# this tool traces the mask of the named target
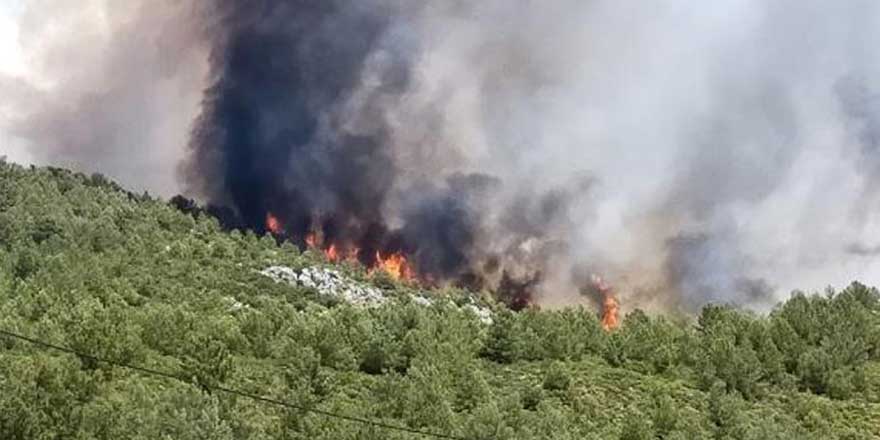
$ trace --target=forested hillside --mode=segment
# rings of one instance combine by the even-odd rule
[[[226,232],[209,216],[184,214],[164,201],[127,192],[99,176],[85,176],[58,169],[29,169],[0,163],[0,329],[118,362],[170,373],[181,380],[140,372],[0,336],[0,439],[413,439],[425,436],[257,401],[216,390],[223,387],[311,409],[460,438],[481,439],[880,439],[880,293],[857,282],[842,290],[808,294],[796,293],[766,317],[722,305],[708,306],[691,319],[630,313],[616,331],[604,332],[593,309],[508,311],[485,294],[448,289],[425,292],[349,264],[337,267],[349,279],[377,287],[389,300],[377,306],[358,306],[322,295],[314,288],[275,282],[259,272],[274,265],[294,269],[329,265],[322,256],[248,232]],[[493,310],[486,321],[468,303]]]

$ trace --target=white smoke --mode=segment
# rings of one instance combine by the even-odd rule
[[[70,167],[86,172],[101,172],[136,190],[146,190],[168,196],[173,195],[179,187],[175,180],[175,165],[181,158],[191,122],[197,112],[206,70],[205,52],[199,45],[198,27],[194,26],[197,9],[188,2],[173,1],[57,0],[23,0],[16,5],[15,49],[24,66],[0,74],[0,137],[16,144],[13,159]]]

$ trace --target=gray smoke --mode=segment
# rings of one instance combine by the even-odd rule
[[[865,177],[862,206],[868,209],[859,209],[857,213],[861,218],[880,207],[877,197],[880,192],[880,147],[880,93],[873,91],[865,77],[848,76],[843,78],[837,83],[835,88],[844,114],[847,118],[847,127],[856,139],[856,146],[851,153],[857,157],[858,165],[855,170]]]
[[[853,243],[846,247],[847,252],[854,255],[861,256],[869,257],[880,256],[880,245],[868,245],[860,243]]]
[[[123,0],[24,0],[20,7],[18,39],[27,60],[26,76],[0,76],[0,92],[5,102],[0,105],[0,128],[7,137],[24,144],[30,160],[37,163],[70,167],[85,172],[101,172],[136,190],[145,190],[167,196],[173,195],[179,188],[175,175],[176,164],[183,159],[186,140],[193,118],[197,114],[206,64],[199,33],[200,2]]]
[[[761,306],[771,299],[772,287],[766,280],[749,278],[744,268],[748,267],[747,256],[737,253],[738,249],[735,244],[722,242],[723,237],[704,235],[682,235],[670,239],[667,243],[667,277],[671,284],[677,287],[679,294],[677,298],[680,307],[691,310],[703,306],[706,302],[723,303],[727,302],[746,306]]]
[[[259,15],[279,1],[156,2],[91,2],[102,14],[100,35],[80,35],[76,8],[32,0],[20,28],[38,64],[36,77],[0,81],[3,100],[17,103],[14,116],[3,106],[3,130],[27,141],[34,155],[45,161],[105,172],[137,187],[167,193],[175,189],[238,210],[252,224],[293,197],[312,212],[338,212],[361,238],[375,222],[404,243],[425,241],[418,253],[442,272],[461,271],[460,261],[491,263],[498,255],[513,256],[509,272],[529,281],[538,266],[544,304],[579,302],[586,267],[614,284],[624,307],[695,309],[707,301],[734,302],[763,310],[795,288],[815,289],[859,279],[872,285],[880,282],[876,244],[880,235],[880,97],[880,58],[873,55],[880,42],[880,5],[872,1],[723,1],[698,4],[670,1],[639,5],[608,1],[556,0],[289,2],[271,21]],[[243,69],[231,75],[225,60],[243,36],[277,38],[240,54]],[[308,225],[301,212],[288,212],[290,223]],[[59,32],[41,33],[48,21],[64,24]],[[56,78],[54,88],[39,87],[42,77]],[[178,163],[184,163],[181,181],[172,179]],[[230,173],[229,164],[247,167],[247,173]],[[251,161],[255,153],[269,154],[270,161]],[[294,152],[309,160],[291,160]]]

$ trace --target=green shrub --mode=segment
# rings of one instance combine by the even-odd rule
[[[564,391],[570,388],[572,382],[570,374],[562,363],[556,362],[550,363],[550,365],[545,374],[542,387],[546,390],[551,391]]]

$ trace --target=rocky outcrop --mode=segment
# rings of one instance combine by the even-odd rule
[[[314,288],[319,294],[343,300],[351,304],[368,307],[373,307],[381,305],[389,301],[389,297],[385,295],[381,289],[361,283],[344,276],[338,270],[320,267],[308,267],[298,271],[284,266],[272,266],[260,271],[261,274],[270,278],[277,282],[295,286]],[[492,324],[492,312],[489,308],[481,307],[472,301],[462,307],[473,312],[482,323]],[[427,308],[435,304],[435,299],[420,295],[412,295],[412,301]]]

